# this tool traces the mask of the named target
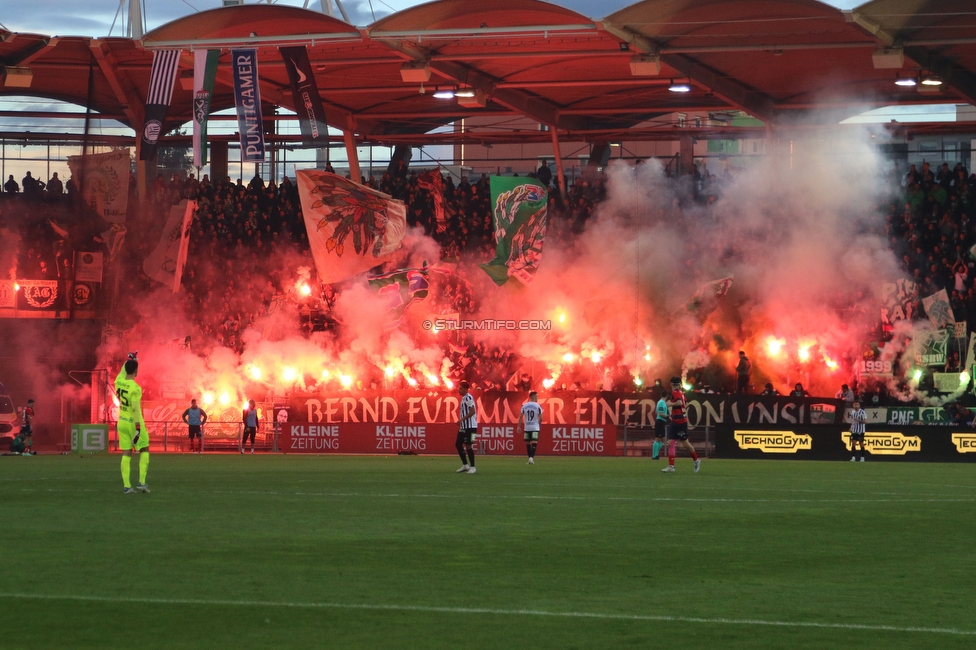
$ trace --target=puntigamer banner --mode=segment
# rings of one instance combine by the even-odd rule
[[[258,81],[258,57],[255,49],[232,49],[233,76],[240,142],[243,162],[264,162],[265,146],[261,99]]]

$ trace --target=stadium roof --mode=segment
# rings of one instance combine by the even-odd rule
[[[705,111],[716,114],[744,111],[772,126],[833,122],[866,110],[892,104],[976,103],[976,17],[971,0],[874,0],[847,13],[813,0],[645,0],[597,21],[556,5],[534,0],[495,0],[489,4],[458,0],[440,0],[398,12],[361,29],[318,12],[285,6],[254,4],[204,11],[163,25],[141,39],[50,36],[0,31],[0,63],[9,71],[0,95],[28,95],[70,102],[140,128],[154,49],[182,48],[181,74],[192,75],[192,49],[223,48],[212,107],[214,111],[234,106],[229,47],[255,47],[259,49],[261,97],[267,102],[293,109],[287,74],[277,47],[306,44],[330,124],[371,142],[502,141],[549,140],[547,132],[514,132],[512,116],[523,116],[558,129],[560,137],[591,140],[674,137],[674,125],[654,119],[667,113]],[[168,131],[191,119],[191,91],[177,81],[167,123]],[[432,97],[436,87],[475,89],[478,96],[467,105]],[[403,81],[400,68],[413,61],[428,65],[431,79],[425,83]],[[941,77],[943,86],[898,87],[893,83],[899,75]],[[479,129],[429,134],[433,128],[477,115]],[[30,88],[11,87],[10,67],[30,69]],[[669,90],[673,81],[688,81],[691,91],[680,94]],[[485,106],[469,105],[482,97]]]

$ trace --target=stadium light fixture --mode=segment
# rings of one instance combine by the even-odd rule
[[[671,80],[669,91],[679,93],[686,93],[691,91],[691,86],[689,82],[683,81],[679,81]]]
[[[453,88],[439,88],[435,90],[432,96],[438,99],[453,99],[455,96],[455,92]]]
[[[925,86],[941,86],[943,83],[942,79],[938,76],[929,74],[922,77],[921,84]]]
[[[458,89],[454,91],[454,96],[458,98],[472,98],[476,96],[476,90],[472,88],[465,88],[463,89]]]
[[[908,73],[899,73],[896,77],[895,84],[899,86],[906,87],[913,87],[917,85],[918,81],[916,75]]]

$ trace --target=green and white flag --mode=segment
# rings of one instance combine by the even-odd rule
[[[951,308],[948,296],[944,288],[937,292],[922,299],[923,306],[930,321],[938,328],[942,328],[955,323],[955,316]]]
[[[495,176],[490,179],[491,198],[495,230],[496,250],[495,257],[490,263],[480,265],[497,285],[501,286],[512,277],[524,284],[528,284],[537,270],[541,261],[542,247],[547,228],[547,213],[548,193],[543,184],[533,178],[505,177]]]
[[[193,117],[193,142],[194,164],[198,169],[204,167],[208,163],[207,140],[207,123],[220,54],[220,50],[195,50],[194,55],[194,89],[192,113]]]
[[[951,329],[927,329],[915,328],[913,335],[914,360],[916,365],[925,366],[945,365],[947,354],[947,345],[953,333]]]

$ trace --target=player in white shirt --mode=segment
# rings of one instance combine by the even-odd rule
[[[852,409],[850,413],[851,426],[850,433],[850,439],[852,455],[851,462],[856,461],[856,444],[860,444],[861,454],[860,462],[865,462],[865,452],[866,412],[862,409],[859,401],[854,401],[852,405]]]
[[[522,405],[517,425],[517,431],[524,432],[524,438],[528,459],[527,464],[531,465],[534,464],[534,458],[538,443],[542,413],[542,409],[538,402],[538,394],[535,390],[529,393],[529,400]]]
[[[456,441],[456,448],[462,461],[462,467],[458,469],[456,473],[476,473],[473,445],[476,438],[477,426],[477,407],[474,399],[469,390],[469,385],[467,381],[460,381],[458,387],[461,398],[459,407],[460,417],[458,421],[459,429]]]

